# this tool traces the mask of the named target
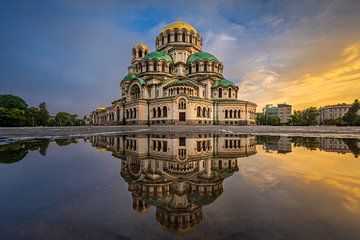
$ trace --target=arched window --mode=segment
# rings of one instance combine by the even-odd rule
[[[173,69],[173,67],[171,63],[169,66],[169,73],[172,73]]]
[[[225,118],[228,118],[228,110],[225,110]]]
[[[133,118],[136,118],[136,112],[137,112],[135,107],[133,110]]]
[[[237,110],[234,110],[234,118],[237,118]]]
[[[167,117],[167,108],[165,105],[163,108],[163,117]]]
[[[162,63],[161,70],[163,72],[165,72],[165,63]]]
[[[222,98],[222,88],[219,88],[219,98]]]
[[[199,65],[200,64],[196,63],[195,68],[196,68],[196,72],[199,72]]]
[[[167,43],[171,42],[170,41],[170,34],[168,34],[167,37]]]
[[[158,112],[157,117],[161,117],[161,108],[159,106],[157,109],[157,114]]]
[[[158,66],[157,62],[154,62],[153,65],[153,69],[154,71],[158,71]]]
[[[208,108],[207,113],[207,117],[210,118],[210,108]]]
[[[241,118],[241,111],[239,109],[238,114],[238,118]]]
[[[143,64],[139,63],[139,67],[141,74],[142,72],[142,65]]]
[[[207,108],[203,107],[202,114],[202,115],[205,119],[206,115],[206,109]]]
[[[130,119],[134,118],[133,117],[133,111],[134,110],[130,109]]]
[[[153,118],[156,118],[156,110],[157,109],[153,108]]]
[[[116,111],[117,121],[120,121],[120,109],[121,108],[117,107],[117,113]]]
[[[138,52],[139,58],[142,58],[143,56],[143,51],[140,49]]]
[[[211,71],[214,72],[214,67],[215,63],[213,62],[211,65]]]
[[[201,108],[199,105],[197,108],[197,117],[201,117]]]
[[[162,36],[162,40],[161,41],[163,46],[164,44],[164,36]]]
[[[186,109],[186,101],[183,99],[182,98],[179,102],[178,107],[180,109]]]
[[[193,35],[191,33],[190,38],[190,43],[193,43]]]
[[[186,37],[185,33],[182,33],[182,42],[186,42]]]
[[[127,108],[126,113],[126,118],[129,119],[129,110]]]
[[[179,86],[176,90],[177,94],[179,94]]]
[[[190,63],[188,66],[189,70],[189,74],[193,73],[192,72],[192,67]]]
[[[149,70],[149,64],[150,63],[146,62],[146,72],[150,71]]]
[[[178,33],[176,31],[174,37],[175,40],[173,41],[177,42],[178,40]]]
[[[130,92],[131,99],[136,99],[140,98],[140,89],[138,85],[136,84],[132,86]]]
[[[228,90],[228,95],[229,93],[228,97],[231,98],[232,96],[232,89],[230,87]]]
[[[167,152],[167,141],[163,141],[163,152]]]
[[[230,116],[228,117],[232,118],[232,112],[234,111],[230,110]]]
[[[204,72],[207,72],[208,70],[208,63],[206,62],[204,62]]]

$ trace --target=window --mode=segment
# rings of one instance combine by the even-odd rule
[[[157,117],[161,117],[161,108],[159,106],[157,109],[158,115],[157,113]]]
[[[234,111],[230,110],[230,115],[229,113],[230,117],[231,119],[232,117],[232,112]]]
[[[205,119],[206,115],[206,109],[207,108],[203,107],[202,115]]]
[[[156,116],[156,110],[157,109],[153,108],[153,118],[157,117]]]
[[[186,138],[184,137],[180,137],[179,140],[179,146],[186,146]]]
[[[178,40],[178,34],[179,33],[175,32],[175,37],[174,35],[175,41],[176,43]]]
[[[142,50],[139,50],[138,54],[140,59],[141,58],[142,58],[143,53]]]
[[[158,71],[158,66],[157,61],[156,63],[155,61],[153,67],[154,65],[153,70],[154,71]]]
[[[192,72],[192,66],[190,65],[188,66],[189,70],[189,74],[193,73]]]
[[[219,88],[219,98],[222,98],[222,88]]]
[[[165,72],[165,63],[162,63],[161,70],[163,72]]]
[[[167,152],[167,141],[163,141],[163,152]]]
[[[196,63],[195,68],[196,68],[196,72],[199,72],[199,65],[200,64]]]
[[[150,63],[146,62],[146,72],[150,71],[149,70],[149,64]]]
[[[170,34],[168,34],[167,37],[167,43],[171,42],[170,41]]]
[[[231,90],[233,89],[229,88],[228,90],[229,96],[227,97],[231,98],[232,96],[232,91]]]
[[[225,110],[225,118],[228,118],[228,110]]]
[[[199,105],[197,108],[197,117],[201,117],[201,109]]]
[[[204,72],[207,72],[208,70],[208,65],[206,61],[204,64]]]
[[[182,33],[182,41],[185,42],[186,42],[186,38],[185,33]]]
[[[136,108],[134,108],[133,113],[134,117],[133,115],[133,118],[136,118]]]
[[[162,41],[162,45],[164,45],[164,36],[162,36],[162,40],[160,41]]]
[[[167,108],[165,105],[163,108],[163,117],[167,117]]]

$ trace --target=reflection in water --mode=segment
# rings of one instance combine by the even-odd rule
[[[133,209],[139,212],[146,212],[150,206],[156,206],[156,220],[169,231],[177,233],[184,233],[193,230],[202,219],[202,207],[211,203],[217,199],[223,191],[222,181],[238,170],[238,159],[256,153],[255,142],[255,136],[225,136],[191,135],[178,136],[172,135],[133,135],[135,136],[109,137],[96,136],[91,138],[92,143],[96,148],[104,147],[113,152],[114,156],[122,159],[121,170],[121,175],[128,184],[128,190],[132,193],[133,203]]]
[[[3,145],[0,145],[0,163],[15,163],[24,159],[27,154],[31,151],[36,151],[38,150],[40,154],[44,156],[46,155],[48,146],[49,146],[50,140],[38,140],[36,141],[20,141]],[[55,140],[58,146],[65,146],[70,144],[77,143],[77,141],[74,137],[69,139],[59,139]]]

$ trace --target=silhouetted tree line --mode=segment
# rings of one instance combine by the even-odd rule
[[[65,112],[58,112],[55,117],[56,118],[51,118],[49,113],[45,102],[41,103],[38,107],[29,107],[28,105],[22,98],[8,94],[0,95],[0,127],[12,127],[35,126],[69,126],[82,125],[82,120],[80,120],[76,114],[72,114]]]

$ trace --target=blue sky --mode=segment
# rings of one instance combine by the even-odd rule
[[[136,43],[145,42],[153,51],[155,38],[163,26],[179,18],[191,24],[197,29],[204,39],[204,50],[214,54],[223,62],[225,77],[236,82],[239,86],[242,99],[254,101],[261,107],[266,103],[288,102],[298,108],[314,105],[351,101],[359,95],[360,90],[355,83],[359,81],[360,29],[360,1],[344,0],[280,1],[194,1],[2,1],[0,5],[0,94],[9,93],[21,96],[31,105],[36,106],[45,100],[52,115],[58,111],[66,111],[82,115],[88,113],[99,105],[107,105],[119,97],[119,82],[126,73],[131,59],[131,49]],[[315,98],[313,92],[314,88],[317,92]]]

